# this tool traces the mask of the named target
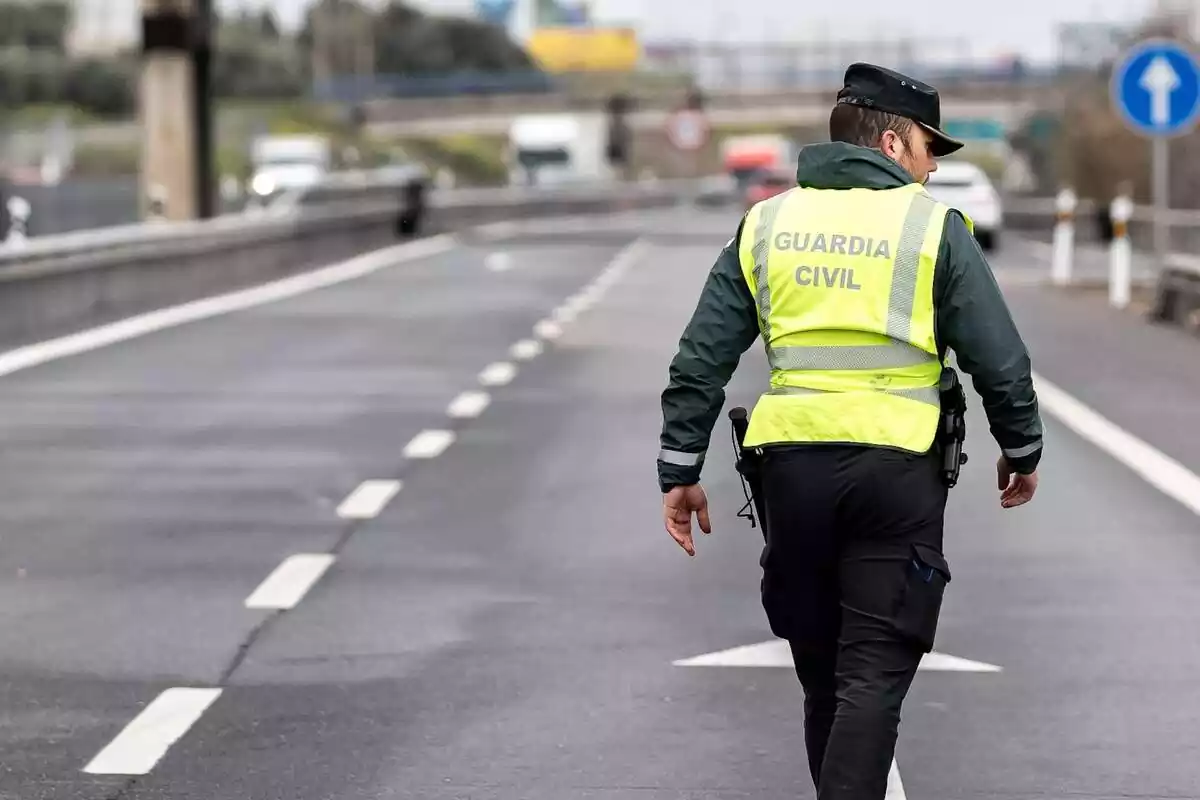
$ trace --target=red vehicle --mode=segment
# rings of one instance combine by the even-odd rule
[[[791,173],[780,170],[765,170],[750,180],[744,194],[744,202],[747,209],[757,203],[779,194],[795,186],[795,179]]]

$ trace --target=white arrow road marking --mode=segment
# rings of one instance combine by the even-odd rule
[[[1151,122],[1157,126],[1166,126],[1170,121],[1170,96],[1181,84],[1181,79],[1165,56],[1156,56],[1144,71],[1139,80],[1139,85],[1151,95]]]
[[[735,647],[672,662],[674,666],[697,667],[743,667],[794,668],[794,663],[788,642],[781,640],[772,640],[757,644]],[[926,655],[919,666],[919,671],[992,672],[1002,671],[1000,666],[966,659],[941,653],[934,652]]]
[[[893,759],[890,767],[886,791],[884,800],[907,800],[905,792],[896,761]]]
[[[749,667],[794,668],[794,662],[787,642],[779,639],[752,645],[742,646],[673,662],[675,666]],[[929,653],[923,659],[918,670],[938,670],[990,672],[999,671],[1000,667],[937,653]],[[897,763],[893,758],[889,770],[885,800],[907,800]]]
[[[920,671],[984,672],[1001,672],[1001,667],[983,662],[975,661],[946,654],[932,652],[925,655],[919,667]]]

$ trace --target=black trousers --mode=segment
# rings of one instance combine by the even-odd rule
[[[923,654],[932,649],[944,588],[951,578],[942,550],[944,512],[947,496],[936,455],[913,455],[892,450],[844,445],[817,445],[767,450],[762,464],[765,511],[762,600],[773,634],[789,642],[805,697],[805,740],[810,770],[820,800],[883,800],[898,733],[901,708]]]

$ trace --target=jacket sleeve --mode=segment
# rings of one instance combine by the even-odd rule
[[[693,314],[680,339],[677,352],[670,364],[668,385],[661,397],[663,421],[657,465],[660,487],[664,493],[675,485],[690,485],[698,482],[714,425],[725,400],[725,389],[743,355],[759,335],[757,312],[753,297],[743,277],[738,252],[744,218],[735,235],[719,254],[708,276]]]
[[[987,416],[992,435],[1016,472],[1028,474],[1036,468],[1041,456],[1043,430],[1033,383],[1030,357],[984,254],[959,213],[953,211],[948,214],[936,271],[935,290],[938,335],[942,345],[954,351],[958,364],[971,378]]]

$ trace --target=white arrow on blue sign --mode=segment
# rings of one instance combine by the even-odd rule
[[[1128,51],[1114,70],[1111,86],[1112,100],[1127,125],[1142,134],[1157,137],[1172,136],[1185,132],[1192,127],[1200,116],[1200,65],[1190,51],[1178,43],[1163,39],[1151,39],[1140,43]]]

